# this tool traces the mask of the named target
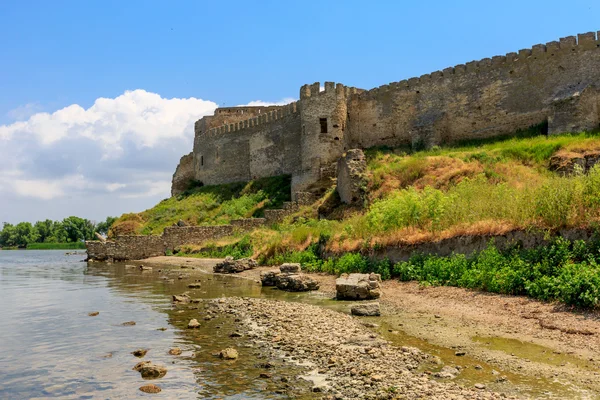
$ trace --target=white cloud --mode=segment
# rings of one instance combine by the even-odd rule
[[[40,112],[42,110],[42,106],[38,103],[29,103],[11,110],[6,114],[11,120],[19,121],[27,119],[33,115]]]
[[[259,100],[252,101],[248,103],[243,105],[238,105],[241,106],[265,106],[280,105],[284,105],[288,104],[297,100],[298,99],[292,98],[285,98],[277,102],[270,102]]]
[[[212,114],[217,104],[211,101],[194,98],[164,98],[157,94],[141,90],[132,90],[113,98],[98,98],[89,109],[73,104],[53,112],[40,112],[37,103],[27,104],[8,113],[15,122],[0,126],[0,220],[17,221],[43,217],[45,213],[71,215],[75,210],[88,209],[87,204],[96,204],[95,208],[89,207],[93,217],[99,219],[125,211],[137,211],[152,206],[156,201],[169,196],[171,178],[180,157],[190,152],[193,144],[194,123],[203,116]],[[293,102],[294,98],[285,98],[278,102],[252,101],[248,105],[281,105]],[[35,208],[36,217],[32,217],[32,207]]]
[[[113,192],[119,189],[123,188],[127,186],[126,184],[118,183],[111,183],[106,185],[106,189],[110,192]]]

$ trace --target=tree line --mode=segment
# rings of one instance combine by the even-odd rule
[[[43,221],[38,221],[33,224],[29,222],[21,222],[15,225],[5,222],[0,233],[0,247],[17,247],[24,248],[33,243],[74,243],[95,239],[95,233],[102,235],[107,235],[109,229],[117,218],[115,217],[107,217],[106,220],[98,223],[82,218],[74,216],[70,216],[60,221],[54,221],[47,219]]]

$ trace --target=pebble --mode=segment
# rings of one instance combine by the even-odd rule
[[[448,399],[489,399],[514,398],[472,387],[466,388],[445,380],[435,384],[422,368],[429,364],[439,364],[439,359],[412,347],[397,347],[369,329],[358,319],[346,314],[307,304],[262,299],[229,297],[206,301],[207,309],[236,320],[239,332],[261,350],[260,354],[284,363],[300,361],[310,365],[305,372],[310,375],[315,374],[325,380],[315,381],[310,390],[316,393],[324,392],[332,399],[391,399],[395,397],[410,399],[425,398]],[[454,376],[461,372],[455,367],[444,368]],[[389,392],[389,387],[394,387],[395,395]],[[267,363],[262,363],[260,367],[266,368]]]

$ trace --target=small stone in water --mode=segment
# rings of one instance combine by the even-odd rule
[[[93,312],[90,312],[88,315],[88,316],[93,317],[99,315],[99,312],[97,311]]]
[[[152,394],[161,392],[161,388],[159,386],[152,384],[148,384],[150,385],[146,385],[139,388],[139,390],[146,393],[150,393]]]

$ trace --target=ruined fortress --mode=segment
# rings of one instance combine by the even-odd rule
[[[318,83],[300,87],[300,100],[284,106],[217,108],[213,116],[206,116],[196,122],[193,152],[182,158],[173,177],[172,196],[186,190],[191,181],[213,184],[229,183],[285,174],[292,175],[292,193],[308,189],[314,184],[335,174],[336,161],[349,149],[379,146],[410,146],[415,149],[472,139],[481,139],[508,135],[535,125],[543,126],[547,134],[595,130],[600,127],[600,31],[572,36],[505,55],[487,58],[367,90],[326,82],[323,90]]]

